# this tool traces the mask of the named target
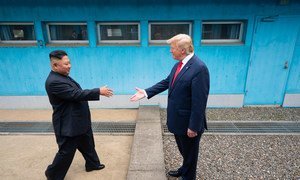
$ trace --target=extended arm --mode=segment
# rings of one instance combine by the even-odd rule
[[[56,81],[57,82],[52,82],[49,86],[51,93],[62,99],[68,100],[71,101],[82,101],[95,100],[99,100],[99,95],[103,95],[108,97],[112,95],[112,90],[108,89],[110,88],[105,87],[90,89],[82,90],[81,88],[77,88],[67,83]]]
[[[130,98],[130,101],[137,101],[146,97],[149,99],[157,94],[166,90],[167,88],[168,90],[169,80],[169,75],[167,78],[163,80],[151,87],[144,90],[144,89],[137,88],[137,87],[135,88],[137,92]]]

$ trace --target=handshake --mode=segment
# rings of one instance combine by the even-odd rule
[[[130,101],[134,102],[139,100],[145,97],[146,97],[146,93],[145,90],[141,89],[136,87],[137,88],[135,88],[137,92],[130,98]],[[113,96],[113,90],[107,87],[109,86],[106,85],[100,88],[100,95],[107,97],[109,97]]]

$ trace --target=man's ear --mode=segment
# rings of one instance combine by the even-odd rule
[[[51,66],[54,71],[57,67],[57,62],[51,62]]]
[[[184,54],[186,54],[186,50],[185,49],[181,49],[181,53]]]
[[[51,66],[52,68],[56,67],[56,63],[52,62],[51,61]]]

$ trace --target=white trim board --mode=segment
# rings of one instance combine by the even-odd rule
[[[284,102],[283,103],[283,107],[300,107],[300,94],[285,94]]]
[[[108,98],[101,96],[99,101],[89,101],[90,108],[137,108],[141,105],[158,105],[162,108],[167,108],[167,95],[158,95],[154,97],[149,100],[145,98],[138,102],[130,102],[129,98],[133,95],[115,95],[112,97]],[[51,109],[51,107],[47,96],[0,96],[0,109]],[[243,107],[243,101],[244,95],[240,94],[230,95],[231,94],[223,95],[209,95],[208,103],[208,107]]]

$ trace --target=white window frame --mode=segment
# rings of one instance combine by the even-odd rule
[[[86,25],[87,27],[87,23],[83,23],[77,22],[79,23],[65,22],[67,23],[59,22],[52,22],[50,23],[46,23],[47,32],[48,42],[52,44],[88,44],[89,40],[51,40],[50,33],[49,25]],[[88,27],[87,28],[88,30]],[[89,34],[88,35],[89,37]]]
[[[98,24],[97,22],[97,26],[98,42],[100,44],[136,44],[140,43],[141,39],[140,38],[140,23],[138,22],[99,22]],[[102,25],[138,25],[138,40],[101,40],[100,26]]]
[[[183,22],[179,21],[181,22],[150,22],[148,25],[148,39],[149,43],[154,44],[167,44],[166,40],[152,40],[151,37],[151,25],[165,25],[176,24],[174,25],[178,24],[179,25],[184,24],[188,24],[189,26],[189,34],[187,35],[191,36],[192,30],[192,22]]]
[[[0,44],[28,44],[37,43],[37,40],[4,40],[4,41],[0,39]],[[34,23],[26,22],[17,22],[9,23],[11,22],[6,22],[4,23],[0,23],[0,25],[33,25],[35,36],[36,37],[35,29],[34,27]]]
[[[202,22],[202,31],[201,36],[202,38],[203,30],[203,25],[208,24],[240,24],[240,26],[239,39],[202,39],[201,37],[201,43],[206,44],[220,44],[225,43],[223,44],[236,43],[242,43],[243,41],[244,25],[246,24],[242,21],[206,21]]]

